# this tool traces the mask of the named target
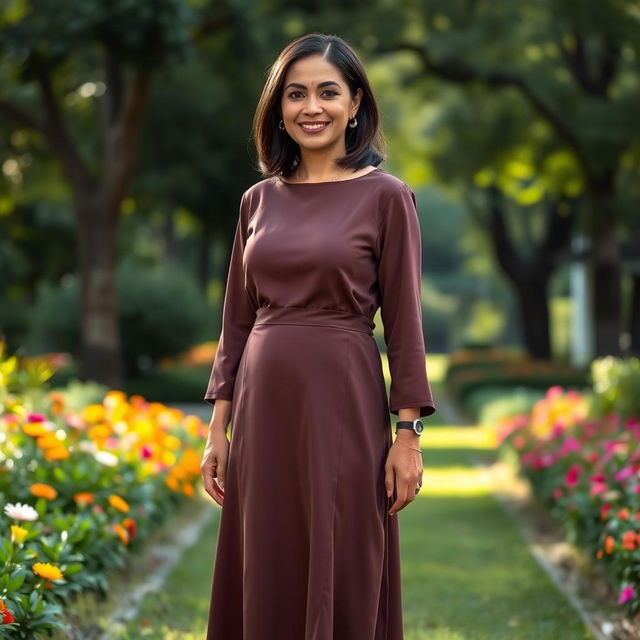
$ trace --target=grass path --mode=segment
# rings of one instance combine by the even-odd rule
[[[564,595],[560,593],[537,563],[513,523],[492,495],[488,474],[483,465],[494,459],[492,434],[478,427],[441,426],[429,423],[423,442],[425,472],[422,491],[413,503],[400,512],[405,640],[576,640],[593,638]],[[204,530],[198,542],[185,553],[183,559],[170,575],[163,590],[145,597],[138,617],[118,636],[118,640],[202,640],[205,634],[212,568],[218,523],[217,517]]]

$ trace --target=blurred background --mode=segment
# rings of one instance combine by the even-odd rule
[[[77,591],[107,591],[106,571],[122,565],[127,550],[152,539],[156,526],[194,496],[210,407],[202,401],[219,337],[225,282],[241,193],[260,179],[251,132],[252,117],[269,67],[289,41],[312,30],[340,35],[362,58],[379,103],[388,156],[382,167],[405,181],[417,195],[423,247],[422,302],[428,369],[438,410],[425,457],[425,500],[405,515],[403,558],[425,556],[421,565],[405,561],[408,638],[583,638],[580,620],[547,579],[490,496],[496,489],[479,471],[503,451],[511,466],[528,472],[535,494],[548,502],[570,540],[613,569],[603,600],[625,605],[627,615],[640,612],[640,577],[629,513],[640,512],[638,477],[640,454],[640,6],[637,0],[366,0],[283,1],[273,0],[109,0],[2,0],[0,12],[0,472],[3,499],[34,504],[34,513],[10,505],[0,519],[15,544],[27,540],[54,565],[33,570],[44,580],[32,585],[19,568],[0,572],[0,605],[11,638],[38,638],[63,624],[40,619],[36,603],[2,594],[39,592],[50,607]],[[144,606],[128,638],[194,638],[203,636],[210,572],[215,520],[176,579],[185,588],[178,612],[171,592]],[[40,533],[74,531],[74,556]],[[80,638],[92,638],[93,604],[81,615]],[[382,324],[378,314],[375,329],[389,385]],[[18,562],[6,545],[0,563]],[[185,521],[205,512],[201,500]],[[517,483],[513,477],[500,486],[509,493]],[[526,612],[517,602],[526,584]],[[139,631],[158,616],[150,634]],[[517,569],[517,588],[508,584]]]
[[[380,104],[389,157],[382,167],[404,179],[418,195],[423,238],[425,336],[428,352],[449,353],[464,347],[503,347],[578,367],[601,355],[640,352],[640,278],[638,16],[636,2],[436,2],[227,2],[163,0],[150,5],[123,0],[57,4],[16,0],[3,3],[0,111],[2,182],[0,186],[0,326],[9,348],[25,354],[64,353],[70,358],[55,376],[76,376],[169,400],[199,400],[215,350],[231,241],[241,192],[258,180],[250,123],[268,67],[288,41],[311,30],[337,33],[351,43],[362,57]]]

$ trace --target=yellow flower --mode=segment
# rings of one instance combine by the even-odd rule
[[[53,500],[57,497],[58,493],[55,488],[47,484],[43,483],[33,483],[30,488],[32,495],[39,497],[45,498],[49,500]]]
[[[17,525],[11,525],[11,538],[12,542],[21,543],[24,539],[28,533],[28,530],[24,528]]]
[[[60,580],[64,578],[63,574],[59,568],[49,563],[35,563],[32,568],[35,573],[40,576],[46,579],[53,580]]]
[[[129,504],[122,498],[117,495],[113,494],[108,497],[110,505],[119,510],[123,512],[129,512],[130,508]]]
[[[92,404],[84,407],[81,413],[82,417],[86,422],[93,423],[99,422],[105,419],[105,407],[100,404]]]

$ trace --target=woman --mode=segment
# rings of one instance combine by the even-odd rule
[[[223,326],[205,399],[215,406],[201,469],[205,488],[221,509],[207,640],[401,640],[403,636],[397,512],[413,500],[421,485],[420,418],[436,412],[426,372],[420,296],[421,242],[414,194],[405,183],[378,167],[383,160],[376,102],[361,62],[348,44],[337,36],[311,33],[287,45],[271,68],[254,117],[254,134],[263,178],[243,193],[231,257],[223,310]],[[391,376],[390,402],[386,396],[381,360],[372,332],[376,309],[381,309]],[[392,446],[389,412],[402,421]],[[227,423],[232,422],[231,443],[226,438]]]

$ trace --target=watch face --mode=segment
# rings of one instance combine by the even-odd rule
[[[419,434],[422,433],[424,427],[422,421],[418,420],[417,419],[414,423],[414,431]]]

